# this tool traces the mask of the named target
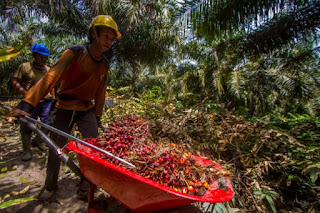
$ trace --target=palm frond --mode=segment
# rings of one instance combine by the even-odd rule
[[[65,27],[69,29],[69,33],[79,37],[84,36],[87,32],[87,28],[90,22],[91,16],[87,11],[85,6],[82,2],[76,1],[47,1],[43,0],[37,1],[27,1],[22,0],[18,1],[11,1],[4,6],[7,10],[3,10],[0,14],[0,21],[8,26],[13,30],[16,24],[22,24],[29,20],[31,17],[35,19],[39,22],[48,22],[58,24]]]
[[[241,98],[242,90],[243,80],[240,72],[238,71],[232,71],[231,74],[230,79],[228,84],[230,88],[230,90],[234,96],[235,96],[239,99]]]
[[[273,15],[278,13],[280,11],[287,11],[291,9],[295,9],[304,2],[300,0],[290,1],[272,0],[274,1],[254,0],[239,1],[215,0],[202,0],[192,1],[186,0],[184,1],[180,1],[176,7],[178,8],[178,14],[177,12],[178,19],[183,26],[191,26],[185,23],[192,23],[192,28],[198,37],[202,38],[203,37],[210,41],[228,37],[240,31],[245,31],[249,32],[262,23],[264,23],[271,19]]]
[[[313,60],[318,60],[318,58],[316,54],[319,54],[320,52],[320,47],[316,47],[314,48],[308,49],[301,52],[296,56],[292,57],[289,57],[285,64],[283,65],[279,71],[282,72],[288,72],[288,71],[292,72],[293,70],[296,71],[300,72],[304,71],[300,68],[308,61]]]
[[[225,42],[222,42],[216,47],[218,52],[224,52],[228,48],[234,47],[238,47],[236,51],[238,56],[251,56],[258,55],[262,53],[270,53],[270,51],[274,50],[290,43],[291,42],[297,42],[303,40],[311,35],[316,36],[316,30],[320,24],[320,1],[311,1],[308,5],[276,18],[261,27],[257,30],[245,36],[241,36],[235,39],[232,39]]]

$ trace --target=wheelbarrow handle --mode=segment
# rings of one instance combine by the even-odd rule
[[[15,99],[21,99],[24,97],[16,96],[0,96],[0,99],[12,99],[10,100]]]
[[[91,144],[84,141],[71,135],[53,127],[40,121],[38,121],[28,116],[24,116],[25,119],[33,123],[38,124],[43,127],[55,133],[78,142],[83,144],[89,147],[99,151],[107,155],[112,158],[113,158],[130,166],[134,168],[136,167],[132,164],[128,162],[123,159],[116,156],[111,153],[104,150]],[[11,110],[11,108],[2,104],[1,105],[1,106],[8,110]]]
[[[65,154],[61,152],[60,151],[60,147],[59,147],[45,134],[33,123],[22,117],[18,119],[20,120],[18,121],[26,125],[41,138],[42,142],[43,141],[47,144],[50,149],[54,150],[57,155],[73,172],[81,178],[84,178],[79,167],[75,165],[73,161]]]

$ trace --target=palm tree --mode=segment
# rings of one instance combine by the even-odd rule
[[[16,24],[22,24],[26,22],[31,18],[35,19],[38,23],[42,22],[49,23],[48,25],[43,25],[39,30],[43,31],[47,33],[61,34],[65,34],[77,36],[82,37],[86,35],[88,23],[90,23],[91,17],[82,1],[50,1],[50,2],[43,0],[33,0],[29,1],[23,0],[17,1],[2,1],[0,6],[4,9],[0,13],[0,19],[2,23],[6,23],[13,31]]]
[[[203,39],[211,50],[210,54],[202,55],[202,64],[208,64],[207,75],[213,79],[214,88],[210,90],[215,93],[219,102],[233,102],[233,106],[244,102],[253,114],[253,107],[262,109],[264,111],[272,109],[272,103],[278,103],[280,98],[287,97],[302,100],[312,97],[310,90],[310,83],[315,84],[316,80],[311,82],[307,80],[312,75],[315,80],[320,74],[316,71],[308,69],[306,76],[300,76],[306,70],[301,68],[301,63],[312,64],[318,59],[315,53],[318,49],[313,46],[318,39],[317,28],[320,22],[320,3],[316,1],[309,1],[301,5],[299,1],[244,1],[236,3],[232,1],[212,1],[185,1],[179,8],[179,23],[193,30],[196,39]],[[298,53],[294,54],[299,49],[298,45],[308,47]],[[291,69],[298,71],[290,74]],[[275,74],[272,70],[279,70]],[[277,55],[277,60],[272,59]],[[188,21],[190,24],[182,24]],[[282,55],[276,54],[282,52]]]

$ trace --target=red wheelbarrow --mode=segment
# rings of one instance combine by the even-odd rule
[[[176,207],[189,204],[193,202],[206,202],[215,203],[228,201],[233,198],[233,190],[229,177],[222,177],[211,184],[206,192],[203,196],[195,196],[178,192],[168,187],[151,180],[101,158],[99,153],[104,152],[111,157],[112,155],[95,146],[97,139],[86,139],[87,142],[81,140],[41,122],[35,120],[27,116],[23,118],[19,118],[19,121],[25,124],[38,135],[48,145],[50,149],[54,150],[56,153],[68,167],[80,177],[84,176],[91,183],[88,204],[88,212],[93,212],[92,206],[94,195],[94,188],[98,186],[107,192],[112,196],[118,200],[129,209],[135,212],[149,212]],[[43,127],[48,129],[56,133],[75,140],[70,142],[66,148],[67,152],[71,150],[77,153],[80,166],[80,170],[61,150],[54,142],[34,125],[39,124]],[[212,164],[218,170],[223,169],[220,165],[203,158],[193,156],[199,164],[205,165]],[[118,159],[126,164],[131,165],[130,163],[113,156],[113,158]],[[10,108],[1,104],[1,106],[9,110]]]
[[[93,184],[104,190],[119,201],[126,207],[134,212],[151,212],[176,207],[189,204],[193,202],[206,202],[215,203],[228,201],[233,198],[233,191],[231,182],[228,176],[220,178],[211,184],[209,188],[203,196],[195,196],[178,192],[168,187],[146,178],[129,170],[109,162],[109,161],[100,157],[100,153],[96,150],[85,145],[72,141],[65,149],[77,152],[81,171],[84,176]],[[193,156],[200,164],[205,165],[212,164],[218,170],[223,169],[220,165],[206,159]],[[90,189],[88,213],[90,212],[93,196],[94,198],[94,188],[92,185]],[[86,139],[85,141],[95,146],[96,139]]]

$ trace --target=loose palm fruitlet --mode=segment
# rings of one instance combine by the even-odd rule
[[[182,147],[173,143],[169,143],[159,142],[155,143],[148,139],[149,129],[149,125],[136,115],[129,115],[115,121],[105,132],[102,138],[99,139],[96,145],[101,148],[135,165],[137,167],[133,169],[118,161],[104,155],[101,155],[102,158],[106,158],[111,162],[133,171],[138,174],[169,187],[178,192],[192,194],[190,195],[202,196],[217,177],[216,170],[212,165],[206,166],[199,165],[193,157],[193,153],[189,152],[183,151]]]

